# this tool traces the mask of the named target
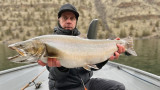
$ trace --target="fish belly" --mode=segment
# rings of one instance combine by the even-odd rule
[[[63,47],[66,49],[60,54],[59,55],[59,59],[62,66],[69,68],[81,67],[85,66],[89,64],[95,64],[100,63],[110,58],[110,56],[114,54],[114,52],[118,50],[117,45],[116,47],[116,43],[112,44],[107,45],[109,44],[95,45],[75,45],[71,47],[73,48],[66,46],[68,45],[62,45],[67,47]]]
[[[48,40],[44,40],[48,42],[45,42],[51,47],[46,51],[50,51],[49,54],[50,55],[52,56],[52,52],[60,62],[62,66],[69,68],[81,67],[85,66],[89,64],[95,64],[100,63],[108,59],[109,59],[110,56],[114,54],[114,52],[118,50],[117,46],[116,45],[117,42],[113,40],[93,40],[83,39],[76,37],[57,36],[56,36],[57,38],[52,39],[49,43]]]

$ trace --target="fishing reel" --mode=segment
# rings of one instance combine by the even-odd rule
[[[39,83],[35,83],[36,90],[37,89],[39,89],[42,83],[43,82],[37,82]]]

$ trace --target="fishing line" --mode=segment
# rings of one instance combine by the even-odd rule
[[[79,73],[78,68],[76,68],[77,74],[80,79],[83,86],[83,88],[84,90],[88,90],[85,85],[84,81],[83,80],[79,74],[80,72]]]
[[[141,80],[153,85],[159,87],[160,89],[160,86],[153,83],[149,81],[135,75],[123,69],[119,66],[117,66],[117,68],[133,76]]]

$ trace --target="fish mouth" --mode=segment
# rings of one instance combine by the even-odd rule
[[[10,49],[14,50],[19,54],[8,58],[10,60],[17,58],[21,56],[26,56],[26,54],[24,50],[22,49],[17,48],[13,46],[9,46]]]

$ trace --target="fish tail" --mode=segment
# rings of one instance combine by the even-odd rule
[[[124,39],[126,42],[125,46],[126,50],[126,53],[131,54],[129,55],[137,56],[137,54],[134,49],[133,46],[134,46],[133,42],[133,38],[132,37],[128,37]]]

